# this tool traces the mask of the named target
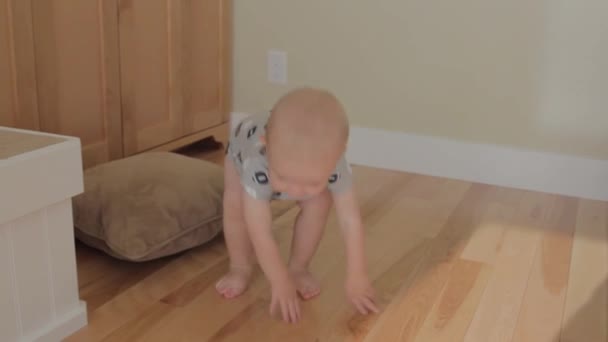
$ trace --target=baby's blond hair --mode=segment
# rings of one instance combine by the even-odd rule
[[[272,110],[267,129],[267,140],[269,144],[268,148],[275,150],[279,156],[285,153],[297,154],[306,157],[316,155],[320,157],[330,155],[337,158],[337,154],[342,153],[346,147],[349,134],[349,125],[346,113],[341,103],[333,94],[326,90],[310,88],[299,88],[289,92],[280,98]]]

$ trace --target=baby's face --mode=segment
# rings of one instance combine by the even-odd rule
[[[336,164],[337,160],[332,160],[328,158],[311,161],[296,160],[292,158],[275,158],[269,164],[269,176],[272,188],[278,192],[285,193],[294,198],[308,198],[319,194],[326,189],[328,180]]]

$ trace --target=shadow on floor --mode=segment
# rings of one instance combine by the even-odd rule
[[[608,306],[608,278],[606,278],[600,286],[598,286],[584,306],[579,309],[575,315],[571,319],[564,322],[562,329],[561,336],[556,336],[555,341],[565,342],[604,342],[608,341],[608,317],[606,309]],[[583,341],[579,338],[585,335],[585,340]]]

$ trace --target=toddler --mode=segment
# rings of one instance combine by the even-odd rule
[[[226,298],[234,298],[246,290],[253,270],[255,256],[272,288],[271,315],[280,310],[284,321],[294,323],[300,318],[299,294],[305,301],[320,294],[320,286],[309,270],[309,264],[320,241],[332,202],[335,206],[345,243],[347,262],[346,292],[353,305],[363,314],[378,312],[373,289],[367,274],[364,247],[364,234],[359,209],[352,187],[352,172],[344,157],[349,133],[348,121],[342,105],[331,93],[319,89],[304,88],[291,91],[280,99],[269,114],[249,117],[238,124],[231,134],[225,165],[224,232],[230,260],[230,271],[216,283],[216,290]],[[301,208],[295,224],[289,262],[284,264],[272,234],[270,201],[276,199],[296,200]]]

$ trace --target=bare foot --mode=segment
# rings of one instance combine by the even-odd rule
[[[308,300],[313,298],[320,294],[320,284],[307,269],[289,269],[295,283],[296,289],[298,293],[304,300]]]
[[[245,267],[231,267],[228,273],[221,278],[216,284],[216,289],[220,295],[227,299],[231,299],[236,297],[242,294],[246,290],[252,275],[252,269]]]

